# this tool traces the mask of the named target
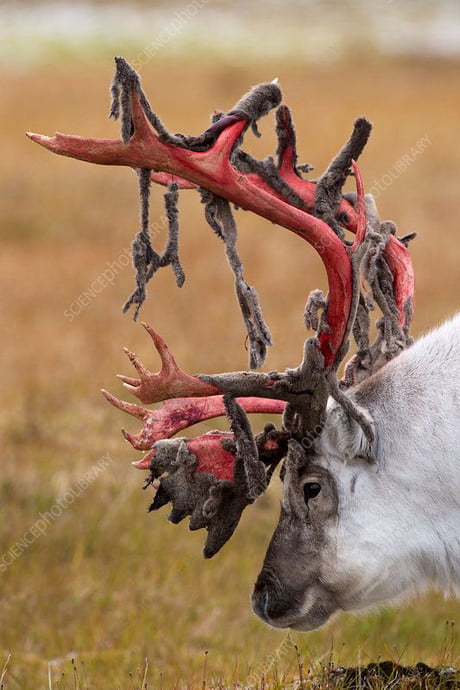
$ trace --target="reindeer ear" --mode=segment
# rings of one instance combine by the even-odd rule
[[[376,462],[375,455],[375,449],[376,441],[370,443],[361,425],[353,419],[347,411],[339,403],[333,402],[329,405],[323,435],[322,433],[319,444],[321,452],[341,457],[345,462],[364,460],[368,462]],[[373,427],[373,421],[369,412],[361,406],[357,406],[360,412]]]

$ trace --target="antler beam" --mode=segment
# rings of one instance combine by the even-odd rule
[[[270,221],[289,229],[310,243],[322,258],[327,274],[329,285],[329,296],[327,312],[328,329],[324,329],[320,335],[320,345],[327,366],[332,366],[336,355],[342,343],[350,315],[352,298],[350,287],[352,283],[351,265],[347,250],[342,241],[324,221],[309,214],[310,205],[300,200],[301,209],[292,205],[269,185],[259,174],[253,172],[244,174],[232,165],[231,157],[239,139],[247,127],[250,120],[248,115],[230,115],[217,123],[221,130],[212,146],[204,151],[194,151],[174,143],[163,142],[149,120],[145,108],[144,98],[137,81],[133,81],[129,94],[130,102],[130,114],[133,132],[126,144],[119,140],[92,139],[57,133],[54,138],[28,132],[31,139],[54,153],[93,163],[105,165],[119,165],[151,170],[180,177]],[[199,139],[207,138],[205,132]]]

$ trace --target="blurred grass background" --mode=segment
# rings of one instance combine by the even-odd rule
[[[140,491],[143,476],[128,465],[137,454],[121,440],[120,425],[138,430],[138,424],[109,407],[98,393],[101,386],[122,394],[113,374],[131,369],[120,348],[127,344],[154,370],[159,362],[142,329],[119,309],[135,283],[131,266],[119,271],[116,279],[71,320],[64,313],[105,269],[125,253],[137,228],[138,201],[136,177],[130,170],[98,167],[49,155],[24,138],[26,129],[51,134],[56,130],[98,137],[118,137],[118,125],[106,121],[115,52],[134,62],[147,45],[130,37],[99,42],[88,39],[77,49],[66,40],[73,27],[56,28],[44,37],[9,31],[8,65],[3,42],[0,113],[0,191],[1,376],[0,435],[2,460],[0,550],[3,555],[107,452],[111,460],[106,470],[0,576],[0,666],[12,654],[3,681],[5,688],[140,688],[145,674],[149,687],[201,687],[204,672],[207,686],[222,684],[260,687],[265,677],[281,684],[297,678],[296,643],[307,667],[318,668],[332,657],[337,664],[356,664],[387,657],[407,663],[460,664],[456,630],[460,616],[460,603],[439,593],[359,616],[343,615],[318,632],[303,635],[268,629],[251,613],[248,599],[279,511],[276,487],[247,512],[235,537],[214,560],[205,563],[200,553],[204,535],[166,523],[167,508],[152,516],[145,513],[150,497]],[[250,85],[278,76],[297,125],[299,160],[311,162],[319,174],[348,136],[355,118],[365,114],[374,124],[373,136],[360,162],[366,187],[383,186],[378,202],[382,218],[393,218],[402,234],[416,230],[419,238],[411,246],[417,279],[416,335],[459,309],[460,243],[458,238],[460,67],[456,54],[384,53],[370,43],[356,6],[349,25],[344,13],[330,29],[331,35],[363,35],[346,49],[327,38],[331,3],[305,3],[300,26],[296,4],[264,6],[254,2],[251,28],[258,55],[243,42],[220,51],[206,43],[208,15],[214,32],[220,9],[222,37],[228,35],[227,17],[240,21],[242,9],[210,0],[189,23],[196,31],[177,33],[141,69],[142,82],[152,105],[171,131],[201,132],[214,108],[228,109]],[[181,254],[188,281],[180,292],[167,270],[153,280],[142,316],[163,334],[186,372],[211,372],[246,368],[245,336],[221,246],[206,226],[196,193],[181,194]],[[309,289],[326,286],[320,260],[298,238],[249,214],[238,212],[239,244],[248,282],[256,286],[275,341],[266,365],[271,369],[297,365],[306,336],[301,317]],[[274,36],[280,11],[284,25],[308,42],[320,26],[326,38],[308,55],[300,48],[297,60],[291,48],[262,51],[267,26]],[[260,157],[274,152],[273,117],[261,122],[262,140],[247,137],[245,148]],[[395,165],[425,136],[430,143],[404,172],[396,176]],[[187,4],[164,6],[151,40]],[[405,4],[375,2],[375,9],[399,20]],[[163,216],[161,191],[153,190],[152,222]],[[45,6],[44,24],[51,21],[58,6]],[[11,6],[0,5],[0,16],[13,17]],[[154,240],[158,249],[166,239],[162,231]],[[388,173],[398,178],[388,185],[381,182]],[[314,12],[312,26],[308,26],[308,7]],[[24,7],[22,28],[31,17]],[[138,19],[147,8],[136,5]]]

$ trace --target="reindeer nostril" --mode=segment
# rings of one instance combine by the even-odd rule
[[[266,591],[263,596],[262,600],[261,604],[262,603],[263,616],[266,620],[268,618],[268,614],[267,613],[269,598],[268,591]]]
[[[267,588],[265,587],[256,586],[253,594],[252,601],[252,606],[255,613],[264,620],[268,621],[268,612],[269,596]]]

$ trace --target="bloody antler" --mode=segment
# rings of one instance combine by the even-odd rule
[[[135,379],[121,375],[117,375],[124,383],[125,387],[144,403],[155,403],[172,398],[219,395],[220,391],[213,385],[207,384],[196,377],[189,376],[179,368],[165,341],[147,324],[143,323],[144,328],[150,336],[160,357],[161,363],[161,370],[157,373],[152,373],[147,370],[135,355],[125,348],[126,353],[141,378]]]
[[[235,107],[236,114],[229,114],[200,136],[191,140],[190,147],[184,146],[184,139],[169,136],[159,124],[159,120],[148,116],[151,111],[136,79],[127,69],[125,64],[118,62],[129,76],[130,125],[124,128],[130,132],[130,136],[125,136],[126,141],[91,139],[58,133],[52,138],[29,132],[30,138],[55,153],[102,165],[121,165],[167,173],[183,178],[242,208],[247,209],[294,232],[310,243],[318,252],[324,262],[329,284],[329,296],[327,312],[328,328],[323,329],[320,335],[321,347],[327,366],[332,363],[342,343],[350,314],[352,297],[350,289],[352,282],[350,262],[344,244],[327,224],[309,213],[309,206],[299,199],[297,208],[284,196],[281,187],[278,192],[261,175],[263,168],[256,172],[243,173],[232,165],[232,156],[238,141],[250,122],[268,111],[266,101],[259,98],[267,93],[266,84],[254,89],[248,113],[246,109]],[[282,94],[276,84],[271,84],[269,106],[278,104]],[[204,142],[213,143],[206,150],[202,150]],[[196,140],[201,142],[196,152],[191,146],[197,148]],[[155,132],[154,125],[161,131]]]
[[[191,529],[208,528],[204,553],[207,558],[213,556],[233,533],[238,523],[242,510],[267,487],[265,468],[273,469],[285,452],[286,434],[276,432],[271,424],[254,440],[251,435],[245,413],[282,414],[287,404],[281,400],[259,397],[225,398],[220,389],[198,377],[189,376],[180,369],[165,342],[149,325],[143,324],[153,341],[161,360],[161,370],[157,373],[150,373],[135,355],[125,348],[126,353],[139,374],[139,379],[119,375],[126,388],[144,402],[162,402],[161,408],[152,410],[139,405],[122,401],[103,389],[103,394],[111,404],[144,422],[141,430],[137,435],[122,430],[124,436],[135,449],[148,451],[142,459],[133,463],[136,468],[150,470],[149,484],[161,479],[150,509],[155,510],[170,502],[174,505],[168,519],[175,524],[189,515]],[[192,439],[170,439],[176,434],[199,422],[225,415],[235,414],[237,422],[232,420],[233,433],[211,432]],[[248,463],[258,481],[243,481]],[[242,452],[249,447],[257,449],[253,453]],[[225,510],[220,505],[221,500],[225,505]]]
[[[140,375],[140,380],[121,375],[117,376],[124,382],[125,387],[145,403],[163,402],[161,408],[153,410],[131,403],[121,401],[106,391],[102,391],[107,400],[116,407],[143,421],[143,428],[139,434],[133,435],[123,430],[124,436],[138,450],[149,450],[157,441],[169,438],[179,432],[199,422],[227,415],[221,390],[197,377],[187,375],[179,368],[166,343],[149,325],[143,324],[153,341],[161,360],[161,370],[157,373],[149,372],[136,356],[125,348],[126,353]],[[281,400],[256,397],[248,397],[237,400],[247,413],[282,414],[286,406],[285,402]]]
[[[311,168],[297,165],[295,132],[288,107],[280,104],[282,94],[276,82],[256,86],[227,113],[215,113],[210,127],[197,137],[170,134],[150,107],[140,85],[138,76],[122,58],[116,58],[117,68],[112,88],[112,116],[122,120],[122,140],[99,140],[59,134],[52,138],[32,133],[27,136],[56,153],[103,165],[126,165],[138,170],[142,206],[141,229],[132,245],[137,286],[124,308],[137,304],[136,314],[145,297],[145,285],[159,267],[172,264],[179,287],[185,279],[178,255],[177,190],[198,189],[205,207],[206,220],[225,245],[227,258],[235,276],[235,288],[249,336],[251,369],[262,365],[271,337],[260,310],[255,291],[243,279],[243,268],[236,249],[236,228],[229,202],[253,212],[298,234],[316,249],[324,262],[329,284],[329,295],[314,290],[308,301],[305,314],[306,325],[315,329],[318,337],[306,341],[302,364],[283,373],[234,372],[225,374],[188,376],[179,368],[162,338],[146,325],[163,364],[159,373],[150,373],[132,352],[125,350],[140,378],[120,376],[125,386],[144,403],[162,402],[162,408],[154,410],[121,401],[104,391],[104,395],[115,406],[143,420],[140,434],[123,433],[134,447],[148,452],[135,466],[152,471],[149,482],[158,486],[152,510],[172,501],[171,521],[176,522],[190,514],[190,529],[208,528],[205,556],[212,556],[233,533],[243,509],[265,489],[274,469],[286,453],[288,438],[312,439],[321,432],[328,395],[333,395],[362,427],[370,443],[373,439],[372,422],[347,398],[344,389],[370,374],[408,344],[414,286],[411,262],[404,243],[395,238],[395,224],[380,221],[372,198],[364,195],[361,177],[356,162],[368,139],[371,127],[365,118],[359,118],[347,143],[316,182],[304,179],[300,173]],[[249,125],[257,133],[256,121],[277,105],[278,160],[257,161],[239,148]],[[149,241],[149,192],[151,182],[168,186],[165,202],[169,225],[169,241],[163,254],[156,253]],[[211,432],[194,439],[170,438],[195,423],[225,414],[230,418],[231,432]],[[283,413],[282,429],[269,425],[254,438],[246,413]],[[339,385],[335,374],[347,351],[351,331],[359,347]],[[370,345],[368,313],[373,300],[382,310],[378,338]],[[342,195],[343,184],[352,171],[356,179],[356,194]],[[370,287],[366,295],[361,294],[361,275]],[[353,242],[346,241],[345,229],[356,234]]]

